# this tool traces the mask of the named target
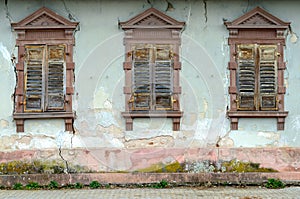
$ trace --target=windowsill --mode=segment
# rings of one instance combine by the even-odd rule
[[[231,130],[238,130],[238,122],[239,118],[277,118],[277,130],[284,130],[285,117],[286,118],[288,114],[288,111],[229,111],[228,110],[227,115],[231,120]]]
[[[228,117],[249,118],[277,118],[279,117],[284,118],[288,115],[288,111],[228,111],[227,113]]]
[[[180,129],[180,119],[183,115],[183,112],[181,111],[127,111],[121,113],[122,115],[126,120],[126,131],[132,131],[133,129],[133,119],[136,118],[172,118],[173,122],[173,131],[179,131]]]
[[[73,121],[75,117],[75,113],[71,112],[27,112],[23,113],[14,113],[13,116],[16,122],[16,128],[17,132],[24,132],[24,120],[33,119],[54,119],[56,118],[65,120],[65,131],[67,131],[74,132],[73,125]]]
[[[160,118],[164,117],[171,118],[178,118],[182,117],[183,113],[182,111],[128,111],[126,112],[122,112],[122,116],[126,118],[151,118],[149,117]]]
[[[63,118],[61,119],[68,118],[74,118],[75,116],[76,115],[72,112],[27,112],[25,113],[14,113],[13,116],[14,119],[39,119],[56,118]]]

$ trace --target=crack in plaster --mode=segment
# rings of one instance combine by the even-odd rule
[[[153,3],[149,0],[147,0],[147,3],[152,7],[153,7]]]
[[[62,154],[61,145],[59,147],[59,155],[61,159],[65,162],[66,168],[65,173],[67,173],[68,175],[69,171],[69,165],[67,160],[65,159],[64,158]]]
[[[244,14],[248,12],[250,1],[250,0],[247,1],[247,6],[243,11]]]
[[[6,17],[9,21],[11,24],[13,21],[13,20],[10,14],[8,6],[8,0],[5,0],[4,5],[5,3],[4,8],[5,6]]]
[[[191,11],[192,7],[191,2],[189,2],[189,9],[187,5],[184,9],[184,10],[188,8],[188,14],[186,15],[187,19],[185,20],[186,22],[186,26],[185,25],[184,28],[182,29],[182,33],[185,29],[185,27],[186,27],[190,24],[189,23],[191,15]]]
[[[293,31],[291,26],[289,24],[289,28],[288,32],[291,36],[290,37],[290,42],[292,43],[296,43],[298,39],[298,35],[294,32]]]
[[[78,21],[77,18],[71,11],[66,4],[64,0],[61,0],[67,13],[68,13],[68,16],[69,20],[77,22],[75,21]],[[74,36],[78,30],[79,32],[80,30],[80,25],[79,23],[74,31]]]
[[[75,134],[74,132],[70,139],[70,148],[73,148],[73,139],[75,135]]]
[[[18,73],[16,67],[16,60],[15,56],[12,56],[12,60],[11,58],[12,63],[15,76],[15,79],[18,80]],[[15,95],[17,87],[17,84],[15,84],[14,91],[12,95],[11,96],[11,97],[14,103],[15,101],[16,103],[16,95]],[[15,113],[16,106],[14,104],[13,109],[13,113]]]
[[[66,168],[64,172],[67,174],[69,174],[69,165],[68,161],[64,158],[62,154],[62,150],[63,142],[64,142],[63,137],[62,137],[65,132],[60,132],[58,136],[58,140],[59,138],[58,142],[59,146],[58,151],[59,149],[59,154],[58,154],[61,159],[62,159],[65,164]],[[72,144],[72,139],[73,135],[71,138],[71,142]]]
[[[208,19],[208,15],[207,17],[208,14],[207,13],[207,0],[203,0],[204,12],[205,23],[207,23]]]
[[[68,12],[68,18],[71,20],[76,21],[76,20],[70,10],[67,6],[64,0],[62,0],[62,2],[66,11]]]

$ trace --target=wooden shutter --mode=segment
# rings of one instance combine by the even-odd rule
[[[237,85],[238,91],[238,99],[237,103],[239,111],[240,110],[255,110],[255,90],[256,78],[255,71],[256,69],[255,64],[256,66],[255,59],[255,46],[253,45],[238,45],[238,52],[237,56],[238,68]]]
[[[274,45],[261,45],[259,48],[259,67],[260,65],[259,72],[259,78],[260,106],[261,110],[276,110],[277,108],[277,99],[276,101],[277,93],[277,60],[276,51],[277,47]]]
[[[155,109],[158,110],[167,110],[172,108],[172,90],[173,86],[172,83],[172,70],[173,72],[172,64],[173,66],[172,59],[172,55],[171,51],[170,46],[164,46],[160,45],[162,46],[157,46],[155,53],[156,53],[155,59],[154,74],[154,93]]]
[[[24,111],[42,111],[43,109],[43,75],[43,62],[45,55],[45,50],[44,46],[26,46],[25,49],[26,58],[25,59],[25,84]]]
[[[151,83],[150,62],[150,49],[145,47],[140,47],[142,48],[137,48],[134,50],[133,57],[133,86],[134,100],[134,104],[133,106],[134,110],[149,110],[151,105]]]
[[[64,85],[65,57],[65,48],[62,44],[58,46],[48,46],[48,57],[47,78],[46,90],[47,92],[47,110],[63,110],[64,108]]]

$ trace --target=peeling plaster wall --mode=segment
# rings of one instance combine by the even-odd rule
[[[299,44],[298,37],[300,33],[299,13],[298,9],[300,5],[298,1],[286,1],[208,0],[204,1],[192,0],[174,0],[170,1],[176,10],[165,12],[167,5],[166,1],[153,0],[149,1],[132,0],[128,1],[112,0],[103,0],[75,1],[71,0],[53,1],[29,0],[31,1],[10,0],[0,3],[0,47],[0,151],[11,153],[18,151],[34,150],[39,152],[29,158],[60,158],[58,152],[60,148],[65,160],[90,166],[97,170],[128,170],[168,159],[168,153],[160,156],[151,156],[157,149],[176,150],[181,150],[180,155],[170,156],[169,159],[181,161],[195,158],[185,151],[202,148],[206,150],[216,150],[216,144],[225,149],[231,148],[237,151],[243,148],[270,148],[276,150],[277,147],[300,148],[300,110],[298,95],[300,80]],[[64,131],[64,120],[25,120],[25,133],[15,133],[15,123],[12,118],[13,108],[13,96],[16,83],[14,64],[11,60],[12,56],[17,54],[15,43],[16,34],[11,30],[10,22],[17,22],[43,6],[49,8],[66,18],[80,22],[79,29],[75,34],[76,44],[74,51],[75,73],[75,93],[73,97],[73,108],[77,116],[74,123],[75,135]],[[118,28],[118,21],[125,21],[140,13],[151,6],[160,10],[180,21],[186,21],[186,28],[182,33],[181,60],[182,64],[181,79],[182,92],[181,99],[181,109],[185,112],[182,121],[181,131],[172,131],[172,123],[170,119],[134,119],[134,131],[125,131],[125,122],[120,112],[124,110],[124,97],[123,93],[124,75],[122,64],[124,60],[123,31]],[[228,93],[229,75],[227,68],[229,57],[229,51],[227,43],[228,31],[223,24],[224,20],[232,21],[241,15],[259,5],[282,20],[291,22],[291,30],[287,36],[285,54],[287,69],[285,73],[285,82],[287,89],[285,97],[285,106],[289,113],[285,125],[285,131],[276,131],[276,119],[240,119],[239,131],[230,131],[229,121],[226,117],[226,110],[229,105]],[[132,155],[138,153],[139,149],[144,150],[148,158],[138,164]],[[207,159],[215,159],[215,155],[207,154]],[[236,158],[235,153],[231,153],[227,157]],[[42,151],[49,152],[48,156],[41,155]],[[137,150],[133,154],[131,150]]]

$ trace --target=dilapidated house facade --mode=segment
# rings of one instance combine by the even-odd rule
[[[258,163],[262,166],[281,171],[297,171],[300,166],[300,108],[298,100],[300,69],[298,36],[300,32],[299,11],[300,2],[294,1],[240,1],[190,0],[110,1],[106,0],[84,1],[63,0],[59,1],[30,1],[10,0],[1,3],[0,17],[0,162],[17,160],[32,161],[60,161],[84,167],[94,171],[135,171],[145,169],[157,164],[186,163],[209,161],[218,162],[235,160]]]

